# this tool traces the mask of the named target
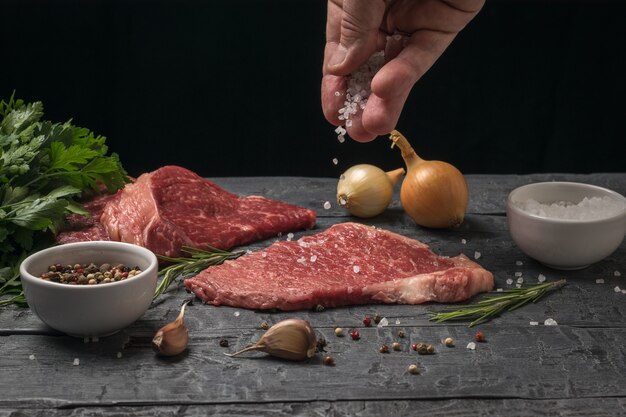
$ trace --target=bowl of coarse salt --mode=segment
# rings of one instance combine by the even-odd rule
[[[507,219],[509,231],[513,240],[524,253],[551,268],[567,270],[582,269],[605,258],[611,254],[620,246],[626,234],[626,198],[620,194],[608,189],[583,183],[565,182],[543,182],[525,185],[515,189],[509,195],[507,201]]]

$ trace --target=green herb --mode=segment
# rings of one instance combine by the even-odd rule
[[[86,129],[72,125],[71,121],[59,123],[43,120],[43,106],[41,102],[27,103],[12,96],[7,102],[0,101],[0,305],[24,302],[17,266],[27,254],[53,244],[53,235],[60,230],[68,214],[74,213],[89,215],[81,206],[79,199],[107,190],[113,192],[121,188],[130,181],[116,154],[107,155],[108,149],[105,143],[106,138],[95,134]]]
[[[245,253],[244,251],[228,252],[207,245],[205,250],[201,249],[183,246],[181,251],[189,255],[189,257],[178,257],[176,258],[158,255],[160,259],[171,264],[161,269],[158,274],[162,279],[155,291],[154,300],[167,290],[167,289],[178,277],[196,274],[210,266],[222,264],[224,261],[237,258]]]
[[[484,299],[475,304],[456,306],[450,306],[447,308],[455,311],[432,313],[430,319],[438,323],[453,320],[474,320],[468,325],[471,327],[489,320],[505,311],[512,311],[530,302],[535,302],[551,291],[563,287],[566,283],[565,278],[558,281],[531,285],[519,288],[505,290],[500,292],[492,291],[486,294]]]

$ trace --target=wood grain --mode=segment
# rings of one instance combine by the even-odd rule
[[[45,326],[27,309],[6,306],[0,310],[0,416],[11,415],[219,415],[238,416],[261,415],[416,415],[424,412],[434,416],[487,415],[586,415],[603,416],[626,415],[626,295],[614,291],[615,285],[626,289],[626,243],[605,260],[580,271],[554,271],[522,255],[508,235],[504,205],[508,193],[517,186],[531,182],[559,180],[578,181],[605,186],[626,195],[626,174],[546,175],[525,176],[467,176],[472,198],[465,223],[459,229],[442,231],[419,228],[401,211],[397,198],[387,213],[362,223],[383,227],[425,242],[437,253],[449,256],[480,253],[479,262],[494,273],[498,289],[511,287],[505,282],[519,271],[527,282],[536,282],[540,273],[552,280],[567,278],[568,285],[539,302],[504,315],[480,327],[487,337],[487,343],[477,343],[476,350],[465,349],[476,331],[463,323],[436,324],[428,320],[428,313],[446,307],[434,304],[413,306],[373,305],[287,313],[269,313],[194,303],[187,310],[186,321],[191,336],[189,350],[178,358],[164,359],[154,355],[149,344],[155,330],[175,318],[181,302],[191,296],[180,286],[167,292],[140,320],[118,334],[95,341],[66,337]],[[234,193],[264,195],[317,210],[318,224],[315,230],[295,233],[294,239],[344,221],[355,221],[334,203],[334,178],[218,178],[213,180]],[[274,323],[291,316],[309,320],[319,335],[327,340],[326,352],[336,359],[335,367],[323,366],[320,353],[305,363],[279,361],[259,352],[232,359],[223,354],[255,342],[261,335],[260,322]],[[358,341],[334,336],[334,327],[359,328],[362,338]],[[387,318],[389,326],[363,328],[362,317],[377,314]],[[419,355],[409,347],[419,341],[436,345],[435,355]],[[385,354],[377,352],[380,345],[399,341],[403,349]],[[250,251],[260,249],[285,236],[249,245]],[[444,347],[440,340],[449,336],[456,340],[456,347]],[[412,363],[419,365],[419,375],[407,374],[406,369]],[[554,318],[559,326],[543,326],[546,318]],[[219,340],[228,339],[229,347],[219,347]],[[331,210],[322,209],[324,201],[331,201]]]

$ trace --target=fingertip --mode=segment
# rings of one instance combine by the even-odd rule
[[[364,130],[376,135],[386,135],[394,129],[398,122],[405,99],[384,100],[377,96],[371,95],[362,117],[362,125]]]

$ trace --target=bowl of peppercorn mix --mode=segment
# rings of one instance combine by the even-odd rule
[[[79,337],[101,337],[113,334],[133,323],[143,315],[150,305],[153,298],[157,282],[158,264],[157,257],[148,249],[127,243],[106,241],[91,241],[65,244],[42,250],[26,258],[20,265],[20,273],[25,296],[32,311],[48,326],[69,335]]]

